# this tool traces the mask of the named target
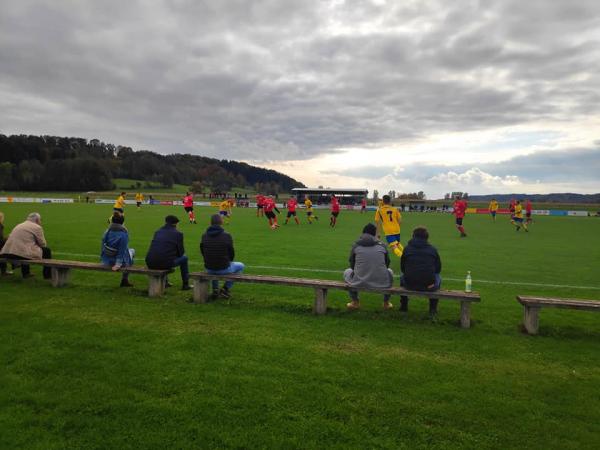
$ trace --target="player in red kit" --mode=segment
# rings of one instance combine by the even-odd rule
[[[273,211],[277,211],[278,215],[281,212],[277,208],[273,199],[269,197],[264,198],[263,208],[265,216],[268,218],[269,224],[272,229],[276,229],[279,226],[277,222],[277,217]]]
[[[193,196],[191,193],[187,192],[184,198],[183,199],[183,205],[185,210],[188,215],[190,223],[195,224],[196,224],[195,213],[194,215],[193,206]]]
[[[301,225],[297,217],[296,209],[297,207],[297,203],[296,199],[292,197],[288,200],[287,204],[287,208],[288,210],[286,219],[285,224],[288,224],[289,220],[293,216],[295,221],[297,225]]]
[[[531,219],[532,213],[532,205],[530,200],[528,199],[527,199],[525,207],[526,215],[526,225],[528,225],[532,223],[532,217]]]
[[[265,198],[262,194],[257,194],[256,197],[256,202],[257,208],[256,215],[257,217],[265,215],[264,214],[264,204]]]
[[[362,198],[361,203],[361,211],[360,209],[361,214],[366,212],[366,207],[367,203],[366,198]]]
[[[331,210],[330,225],[331,227],[335,227],[340,210],[340,205],[338,199],[333,195],[332,194],[331,201]]]
[[[510,213],[511,221],[513,221],[515,216],[516,201],[513,197],[513,199],[511,199],[509,205],[509,209]]]
[[[465,215],[467,206],[467,202],[465,200],[461,200],[459,196],[456,196],[456,199],[453,205],[453,214],[455,215],[457,228],[461,234],[459,235],[462,237],[467,237],[463,224],[463,219]]]

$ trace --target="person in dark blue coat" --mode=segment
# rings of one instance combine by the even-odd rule
[[[176,216],[168,215],[165,219],[165,225],[156,231],[153,238],[145,260],[148,268],[162,270],[180,267],[182,282],[182,290],[190,290],[189,277],[188,258],[185,254],[183,234],[176,228],[179,220]]]
[[[429,233],[425,227],[418,227],[413,230],[413,236],[404,249],[401,259],[401,270],[402,274],[400,284],[407,289],[421,291],[436,291],[440,289],[441,285],[441,260],[436,248],[428,243]],[[437,312],[438,299],[434,298],[430,298],[429,303],[429,313],[431,318],[435,319]],[[401,311],[408,311],[408,296],[401,296]]]
[[[104,234],[102,239],[101,256],[102,263],[107,266],[111,266],[113,271],[117,271],[124,267],[132,266],[135,253],[134,249],[128,249],[129,240],[128,231],[123,225],[125,217],[120,214],[114,213],[111,219],[111,224]],[[122,272],[121,287],[129,287],[133,286],[129,281],[127,272]]]

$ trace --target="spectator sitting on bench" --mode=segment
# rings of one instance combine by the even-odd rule
[[[165,217],[165,225],[155,232],[145,260],[147,267],[151,269],[165,270],[180,266],[182,282],[182,290],[190,290],[189,277],[188,258],[185,254],[183,234],[175,228],[180,220],[175,216],[169,215]],[[167,280],[167,287],[172,286]]]
[[[233,261],[235,254],[232,237],[229,233],[225,232],[222,226],[223,222],[223,217],[219,214],[211,215],[211,220],[210,225],[202,237],[200,245],[200,250],[204,260],[205,269],[208,274],[219,275],[239,273],[243,272],[245,265],[242,263]],[[234,283],[230,280],[226,281],[222,289],[218,291],[218,280],[212,280],[212,300],[216,299],[220,296],[224,298],[230,298],[230,290]]]
[[[441,260],[435,247],[428,243],[429,233],[425,227],[418,227],[413,230],[413,237],[408,243],[401,258],[401,268],[402,274],[400,282],[402,286],[409,290],[426,291],[436,291],[440,289],[441,285]],[[431,319],[435,319],[437,315],[438,298],[429,298],[429,314]],[[408,311],[408,296],[401,296],[401,311]]]
[[[111,224],[104,234],[102,239],[101,258],[102,263],[107,266],[112,266],[112,271],[117,271],[122,267],[132,266],[135,253],[134,249],[129,249],[128,244],[129,240],[128,235],[128,230],[123,226],[124,220],[124,216],[116,212],[112,215]],[[129,282],[129,273],[123,271],[120,286],[123,287],[130,287],[134,285]]]
[[[11,259],[26,260],[51,259],[51,251],[47,246],[41,222],[41,217],[39,213],[35,212],[28,215],[26,221],[14,227],[3,247],[0,254],[5,257]],[[33,276],[30,272],[30,266],[26,264],[21,264],[21,272],[24,279]],[[48,267],[43,267],[43,276],[46,280],[51,278],[51,269]]]
[[[1,211],[0,214],[0,251],[1,251],[6,241],[4,237],[4,215]],[[0,262],[0,274],[3,276],[8,275],[12,275],[12,272],[8,271],[7,272],[7,267],[6,263]]]
[[[345,282],[351,286],[355,287],[376,288],[390,288],[393,284],[393,271],[389,269],[390,259],[386,246],[376,238],[377,229],[374,224],[370,223],[363,228],[363,233],[353,246],[349,257],[350,268],[346,269],[343,274]],[[360,305],[359,301],[358,292],[352,290],[348,292],[352,301],[347,304],[347,309],[352,310],[359,309]],[[393,306],[389,300],[390,294],[384,294],[384,309],[391,309]]]

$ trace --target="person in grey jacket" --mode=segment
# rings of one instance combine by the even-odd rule
[[[347,284],[354,287],[377,288],[390,288],[393,283],[393,271],[389,269],[390,259],[386,246],[376,238],[377,229],[374,224],[370,223],[363,228],[363,232],[359,239],[354,243],[349,257],[350,267],[344,271],[344,279]],[[357,291],[351,290],[349,291],[351,302],[347,304],[347,308],[351,310],[359,309],[360,305]],[[393,306],[389,300],[390,294],[384,294],[384,309],[391,309]]]

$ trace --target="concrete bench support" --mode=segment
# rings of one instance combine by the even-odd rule
[[[166,285],[166,275],[148,275],[149,286],[148,289],[148,297],[158,297],[164,294],[165,289]]]
[[[315,288],[315,297],[313,309],[313,313],[317,315],[322,315],[326,314],[327,308],[327,296],[328,290],[320,288]]]
[[[461,303],[460,316],[460,323],[462,328],[470,328],[471,322],[471,302],[467,301],[462,301]]]
[[[523,324],[528,334],[534,335],[538,333],[539,325],[539,313],[540,307],[532,306],[524,306],[524,319]]]
[[[51,282],[53,287],[62,287],[68,284],[70,276],[71,269],[67,268],[53,267],[51,269]]]
[[[194,283],[193,292],[193,303],[205,303],[208,301],[209,291],[209,281],[196,280]]]

